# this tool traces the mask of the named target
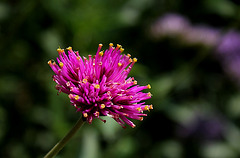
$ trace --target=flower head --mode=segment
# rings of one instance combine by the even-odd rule
[[[125,50],[119,44],[115,48],[111,42],[108,49],[105,52],[101,50],[102,44],[99,45],[96,55],[89,55],[88,58],[80,56],[78,52],[72,50],[72,46],[67,48],[68,54],[65,53],[64,49],[57,49],[59,56],[57,59],[58,64],[51,60],[48,63],[54,72],[53,79],[57,84],[56,89],[60,92],[68,94],[71,104],[76,108],[79,113],[80,111],[87,122],[92,123],[93,118],[97,118],[104,122],[99,116],[108,116],[112,118],[123,127],[125,123],[135,128],[135,124],[128,119],[132,119],[143,120],[143,116],[148,116],[142,112],[150,109],[154,109],[152,105],[147,105],[141,101],[151,98],[151,92],[145,93],[141,92],[142,90],[151,88],[151,85],[141,86],[137,85],[137,81],[132,77],[126,78],[135,63],[137,62],[137,58],[132,59],[130,54],[124,55],[120,54]]]

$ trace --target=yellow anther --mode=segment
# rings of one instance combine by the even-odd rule
[[[93,86],[97,89],[101,88],[100,87],[100,86],[101,85],[97,84]]]
[[[74,97],[72,96],[74,95],[70,94],[67,96],[71,99]]]
[[[83,83],[87,83],[88,80],[87,79],[83,79]]]
[[[64,64],[61,62],[60,61],[59,66],[62,68]]]
[[[148,89],[151,89],[151,85],[149,83],[147,86]]]
[[[153,105],[149,105],[149,109],[153,109]]]
[[[143,121],[143,117],[140,117],[139,120],[142,121]]]
[[[122,48],[120,48],[121,53],[125,50]]]
[[[133,84],[136,85],[137,83],[136,79],[135,81],[134,79]]]
[[[144,110],[146,110],[150,111],[149,108],[149,106],[147,104],[144,108]]]
[[[112,47],[113,47],[113,43],[109,43],[109,46]]]
[[[147,95],[150,97],[152,96],[152,95],[149,91]]]
[[[80,98],[78,95],[75,95],[74,99],[77,100]]]
[[[88,117],[88,114],[87,113],[83,113],[83,117]]]
[[[131,55],[131,54],[127,54],[127,55],[130,59]]]
[[[78,55],[77,60],[80,60],[81,57],[79,56]]]
[[[99,46],[100,47],[102,47],[104,45],[100,43]]]
[[[102,55],[104,54],[102,50],[100,53],[99,51],[99,55],[102,56],[104,56]]]
[[[136,108],[136,110],[141,111],[142,110],[141,107],[137,107],[139,108]]]
[[[52,63],[51,59],[50,61],[49,59],[48,64],[51,65]]]
[[[64,49],[61,49],[60,47],[57,49],[58,53],[63,53],[64,51]]]
[[[72,47],[70,46],[67,48],[66,49],[70,51],[71,49],[72,51]]]
[[[133,58],[133,62],[137,62],[137,58]]]
[[[117,43],[117,48],[121,48],[122,46],[118,44]]]
[[[93,114],[97,117],[99,116],[99,112],[98,111]]]
[[[129,58],[129,61],[130,63],[133,62],[132,58]]]
[[[122,63],[118,63],[119,68],[121,65],[122,67]]]
[[[105,107],[105,104],[101,104],[100,107],[102,109],[106,108]]]
[[[62,50],[60,47],[56,50],[59,52],[63,51]]]

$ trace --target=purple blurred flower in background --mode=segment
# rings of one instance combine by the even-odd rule
[[[151,33],[155,38],[170,37],[176,37],[178,38],[186,44],[202,44],[206,46],[214,46],[217,44],[220,37],[220,33],[219,30],[212,28],[208,26],[201,25],[197,25],[195,26],[190,23],[188,19],[178,14],[170,13],[168,13],[159,18],[151,27]]]
[[[235,79],[240,86],[240,33],[234,30],[232,30],[223,35],[223,36],[221,41],[218,46],[216,50],[216,53],[219,57],[225,71],[227,73]]]
[[[225,128],[225,124],[222,118],[221,118],[217,115],[211,114],[213,115],[209,116],[205,114],[200,113],[196,113],[196,115],[194,119],[190,122],[186,124],[182,124],[181,127],[178,128],[177,133],[180,137],[184,138],[193,139],[197,139],[202,142],[207,141],[216,140],[220,139],[224,136]]]
[[[128,119],[144,120],[142,116],[148,116],[142,112],[150,109],[154,109],[152,105],[147,105],[141,101],[151,98],[151,92],[145,93],[141,92],[142,90],[151,88],[151,85],[141,86],[137,85],[137,81],[132,77],[127,78],[128,75],[133,66],[137,61],[136,57],[132,59],[130,54],[124,55],[120,54],[125,50],[119,45],[115,48],[111,42],[108,49],[105,52],[101,50],[102,44],[99,45],[96,55],[89,55],[88,59],[85,57],[81,57],[78,52],[73,51],[71,47],[67,48],[68,52],[68,56],[63,49],[57,49],[60,57],[57,58],[58,64],[51,60],[48,63],[54,72],[53,80],[57,83],[56,88],[59,92],[64,92],[68,95],[72,104],[78,111],[82,113],[84,118],[91,124],[94,117],[106,122],[98,116],[108,116],[116,120],[123,128],[125,123],[135,128],[135,124]]]

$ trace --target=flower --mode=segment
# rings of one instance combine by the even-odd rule
[[[132,77],[126,78],[135,63],[137,62],[137,58],[132,59],[130,54],[124,55],[120,55],[124,50],[121,45],[117,44],[116,49],[111,42],[108,49],[105,52],[101,50],[102,44],[99,45],[96,55],[89,55],[88,59],[79,55],[78,51],[73,51],[72,47],[68,47],[68,56],[64,51],[64,49],[57,49],[59,56],[57,59],[58,64],[51,59],[48,63],[54,72],[53,79],[57,84],[55,88],[59,91],[68,94],[70,101],[77,111],[82,113],[84,119],[91,124],[93,119],[97,118],[104,122],[107,122],[98,116],[108,116],[112,118],[123,127],[125,128],[125,123],[135,128],[135,124],[131,121],[129,119],[143,120],[143,116],[148,116],[142,112],[150,109],[154,109],[152,105],[147,105],[141,101],[151,98],[152,94],[150,92],[146,93],[141,92],[142,90],[152,88],[149,84],[145,86],[141,86],[137,85],[137,81]]]
[[[221,62],[223,68],[225,72],[230,75],[236,84],[240,85],[240,73],[239,69],[240,63],[240,34],[238,31],[234,30],[231,30],[224,34],[223,35],[217,47],[216,48],[216,54]]]

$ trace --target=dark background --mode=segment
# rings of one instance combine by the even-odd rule
[[[70,104],[69,99],[65,94],[57,95],[52,78],[53,73],[47,63],[51,59],[55,59],[58,54],[56,50],[59,46],[64,49],[70,46],[79,51],[81,55],[95,54],[99,43],[103,43],[103,49],[107,49],[109,43],[120,44],[125,48],[124,52],[138,58],[138,62],[134,66],[130,75],[135,77],[140,85],[151,84],[153,97],[146,103],[153,104],[154,108],[142,122],[134,121],[137,126],[134,130],[130,127],[123,129],[113,120],[107,118],[107,124],[95,119],[92,125],[85,124],[77,134],[56,157],[61,158],[166,158],[235,158],[240,157],[240,93],[239,89],[240,77],[240,37],[239,33],[240,25],[240,2],[236,0],[106,0],[94,0],[90,1],[78,0],[1,0],[0,5],[0,157],[7,158],[39,158],[44,156],[58,140],[60,140],[75,123],[80,116]]]

